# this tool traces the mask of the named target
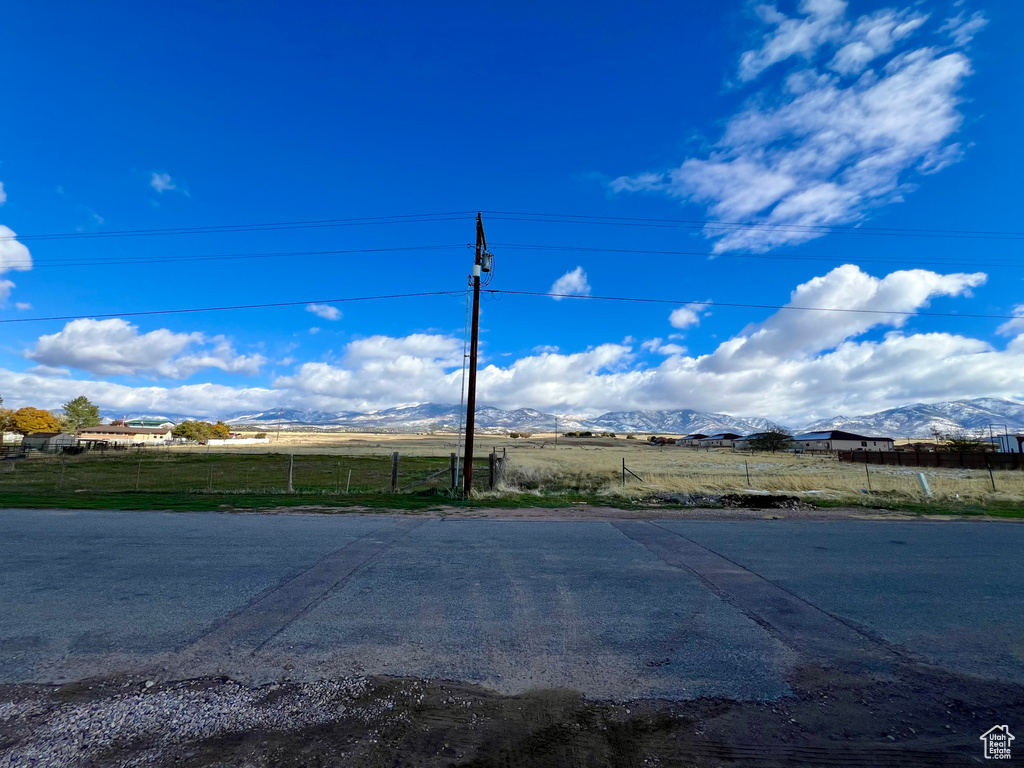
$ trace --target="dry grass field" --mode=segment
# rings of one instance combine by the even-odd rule
[[[476,456],[483,461],[492,449],[508,456],[503,488],[507,491],[548,493],[570,490],[635,500],[659,491],[685,493],[776,492],[829,501],[863,500],[865,492],[907,501],[925,499],[915,468],[849,464],[824,455],[751,453],[726,449],[697,449],[672,446],[654,447],[640,439],[604,438],[554,438],[554,434],[536,434],[527,439],[511,439],[505,436],[476,435]],[[385,456],[395,451],[409,457],[446,456],[457,450],[457,434],[386,434],[282,432],[278,441],[272,433],[271,444],[212,450],[252,453],[287,453],[338,456]],[[970,503],[998,503],[1024,506],[1024,472],[995,471],[995,493],[988,471],[922,468],[936,500]],[[622,462],[643,480],[627,475],[626,484],[622,483]]]

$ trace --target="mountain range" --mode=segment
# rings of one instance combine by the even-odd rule
[[[506,410],[490,407],[479,407],[476,414],[477,430],[499,434],[507,431],[548,432],[557,431],[582,431],[655,434],[711,433],[726,431],[748,434],[781,425],[760,417],[744,417],[687,409],[608,412],[598,416],[547,413],[529,408]],[[860,434],[899,437],[930,437],[935,432],[974,431],[992,429],[997,432],[1024,432],[1024,403],[1001,398],[979,398],[927,404],[917,403],[862,416],[835,416],[806,424],[785,426],[791,433],[839,429]],[[279,421],[285,429],[308,428],[336,431],[381,432],[445,432],[458,430],[461,410],[458,405],[427,403],[366,412],[347,411],[337,412],[289,408],[256,412],[240,412],[223,416],[225,422],[234,426],[255,426],[264,429],[275,429]],[[181,414],[159,416],[176,422],[189,417]],[[134,414],[129,418],[157,418],[151,414]],[[103,414],[117,419],[124,414]]]

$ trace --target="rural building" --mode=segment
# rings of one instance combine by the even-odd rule
[[[741,437],[738,433],[724,432],[711,435],[704,438],[699,441],[700,447],[732,447],[735,440]]]
[[[172,428],[168,426],[155,428],[102,425],[80,429],[78,435],[78,443],[86,445],[149,445],[164,444],[172,441]]]
[[[75,436],[67,433],[59,432],[42,432],[27,435],[22,438],[21,445],[24,449],[38,450],[46,452],[55,452],[75,445]]]
[[[894,439],[887,437],[869,437],[838,430],[811,432],[797,435],[792,438],[791,445],[796,451],[811,450],[836,451],[840,450],[853,451],[894,451]]]
[[[677,440],[677,445],[686,446],[698,446],[701,440],[706,439],[707,435],[700,433],[693,433],[682,437]]]

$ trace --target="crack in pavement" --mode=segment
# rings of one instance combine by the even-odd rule
[[[871,632],[826,611],[756,573],[673,530],[647,521],[619,521],[611,524],[625,536],[642,545],[667,564],[693,573],[715,593],[797,652],[820,660],[874,664],[917,660],[913,654]]]
[[[347,583],[359,569],[383,555],[395,542],[426,522],[426,518],[400,518],[385,528],[362,536],[328,555],[312,566],[256,598],[215,626],[177,654],[180,663],[192,667],[191,661],[204,657],[209,658],[225,653],[231,655],[242,653],[254,655],[292,623],[322,601],[332,592]]]

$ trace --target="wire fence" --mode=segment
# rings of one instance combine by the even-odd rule
[[[404,456],[394,452],[386,456],[333,456],[290,454],[167,453],[156,450],[75,454],[31,453],[24,457],[0,461],[0,491],[35,494],[58,493],[105,493],[138,492],[177,493],[291,493],[306,494],[379,493],[427,491],[453,491],[461,479],[453,454],[444,457]],[[485,490],[501,483],[502,456],[494,454],[480,457],[474,465],[474,486]]]

